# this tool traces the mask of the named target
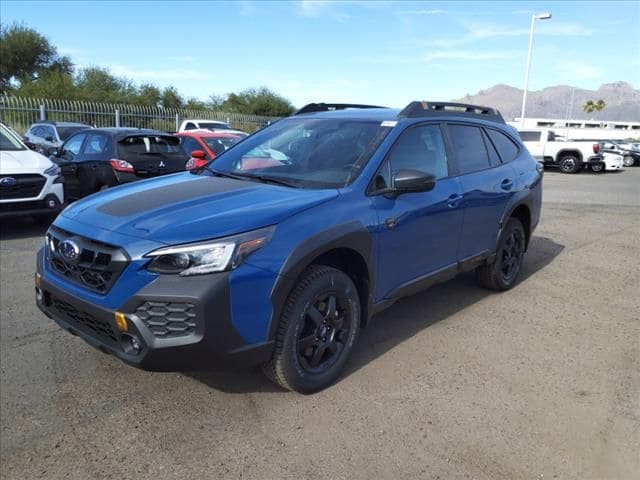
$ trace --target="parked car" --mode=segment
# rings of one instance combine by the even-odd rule
[[[224,132],[213,132],[209,130],[201,129],[187,131],[174,134],[181,139],[181,144],[184,151],[192,157],[187,162],[185,168],[191,170],[202,167],[217,156],[239,141],[242,137]]]
[[[35,150],[44,155],[49,155],[73,134],[81,130],[92,128],[91,126],[83,123],[69,122],[42,121],[32,124],[26,133],[24,138],[28,142],[33,145]]]
[[[577,173],[590,164],[601,164],[603,159],[600,153],[600,147],[599,143],[590,141],[569,141],[559,140],[553,131],[548,129],[537,129],[525,130],[517,130],[523,142],[534,158],[540,161],[546,166],[559,167],[563,173]]]
[[[42,155],[27,148],[18,135],[0,122],[0,215],[4,216],[13,215],[34,215],[48,218],[60,211],[64,203],[63,180],[61,176],[59,167]]]
[[[180,124],[179,132],[204,129],[216,132],[222,131],[243,137],[248,136],[248,133],[240,130],[234,129],[227,123],[222,121],[198,119],[191,119],[189,120],[185,120]]]
[[[189,157],[182,149],[178,137],[154,130],[125,128],[98,128],[78,132],[70,137],[50,158],[59,165],[65,180],[65,190],[68,200],[75,200],[106,188],[138,180],[172,173],[184,170]]]
[[[122,186],[71,205],[57,218],[37,256],[36,297],[38,307],[61,326],[102,350],[140,368],[166,370],[262,364],[267,376],[285,388],[309,394],[334,382],[346,363],[361,329],[373,315],[398,300],[465,271],[476,270],[480,283],[491,290],[508,290],[516,284],[528,244],[540,217],[543,169],[495,109],[461,104],[413,102],[402,110],[315,103],[243,140],[204,169]],[[269,167],[244,169],[245,160],[266,154],[274,161]]]
[[[617,140],[606,140],[601,143],[601,149],[605,152],[612,152],[610,153],[621,155],[623,159],[623,163],[625,167],[629,167],[640,164],[640,151],[634,148],[633,143],[624,142]]]
[[[606,171],[616,171],[624,169],[623,156],[610,152],[604,151],[602,154],[602,162],[598,163],[593,163],[589,164],[590,169],[595,173],[598,173]]]

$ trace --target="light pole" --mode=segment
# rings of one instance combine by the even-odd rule
[[[524,126],[525,111],[529,76],[533,42],[533,38],[535,22],[536,19],[540,20],[544,20],[549,19],[552,17],[551,13],[541,13],[539,14],[532,15],[531,20],[527,61],[526,69],[525,74],[525,81],[522,104],[520,124],[521,128],[525,127]]]

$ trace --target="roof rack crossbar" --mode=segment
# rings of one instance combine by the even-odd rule
[[[412,101],[399,114],[400,117],[417,117],[428,116],[431,114],[445,112],[452,115],[468,116],[472,116],[501,123],[505,123],[504,119],[497,109],[489,107],[462,103],[445,102]]]
[[[357,109],[376,108],[388,108],[374,105],[350,104],[336,103],[310,103],[301,108],[293,114],[295,115],[299,115],[308,113],[341,110],[353,108]]]

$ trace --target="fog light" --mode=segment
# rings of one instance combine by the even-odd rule
[[[56,200],[50,199],[47,202],[47,206],[50,208],[56,208],[57,204]]]
[[[116,325],[119,331],[126,332],[128,331],[128,326],[127,321],[124,314],[120,312],[115,312],[114,316],[115,318]]]
[[[139,354],[142,348],[140,341],[133,335],[124,333],[121,337],[121,340],[125,353],[133,355]]]
[[[41,289],[42,288],[36,287],[36,298],[39,303],[42,303],[43,301],[43,293]]]

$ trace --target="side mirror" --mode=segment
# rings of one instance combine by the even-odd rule
[[[436,177],[431,174],[416,170],[407,170],[409,169],[396,172],[393,177],[393,190],[398,194],[414,192],[423,192],[433,190],[436,183]]]
[[[206,160],[207,155],[206,154],[204,151],[200,150],[195,150],[191,152],[191,156],[194,158],[202,160]]]

